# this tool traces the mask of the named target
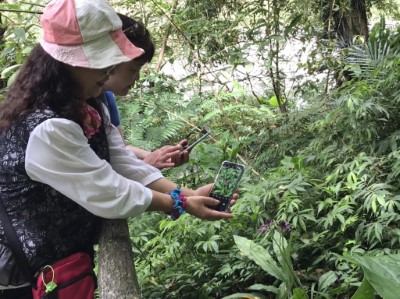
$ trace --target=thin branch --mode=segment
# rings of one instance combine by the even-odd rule
[[[247,71],[246,74],[245,72],[246,78],[250,86],[251,91],[253,95],[257,100],[259,104],[263,104],[262,103],[259,97],[255,92],[253,86],[251,78],[250,80],[250,75]]]
[[[155,5],[168,19],[170,23],[178,32],[181,35],[188,45],[195,58],[199,64],[202,70],[204,67],[204,66],[200,58],[201,57],[198,57],[197,53],[194,48],[191,42],[186,36],[174,22],[170,16],[164,11],[162,7],[161,7],[153,0],[152,1]]]
[[[38,14],[42,14],[43,12],[36,11],[22,10],[12,9],[8,9],[0,8],[0,12],[8,12],[23,13]]]
[[[23,1],[19,1],[19,3],[24,4],[30,5],[37,6],[44,8],[47,6],[37,3],[35,3]]]
[[[172,28],[172,24],[173,23],[169,22],[166,29],[165,34],[160,52],[156,65],[155,69],[155,73],[158,73],[161,68],[161,66],[165,53],[167,45],[171,31]],[[175,0],[175,1],[172,8],[171,15],[174,15],[178,4],[178,0]]]

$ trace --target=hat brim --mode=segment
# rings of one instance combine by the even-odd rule
[[[71,66],[97,69],[101,69],[124,62],[130,61],[141,56],[145,51],[133,45],[125,36],[121,28],[117,30],[112,31],[108,34],[89,42],[85,42],[80,45],[61,45],[47,42],[42,37],[40,43],[44,50],[55,59]]]

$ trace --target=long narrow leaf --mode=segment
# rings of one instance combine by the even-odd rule
[[[243,254],[254,261],[258,265],[265,271],[270,275],[282,281],[286,281],[286,277],[281,269],[269,253],[262,247],[251,240],[235,235],[234,238],[236,244]]]

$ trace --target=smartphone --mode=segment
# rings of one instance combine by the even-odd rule
[[[185,145],[187,146],[182,147],[182,151],[186,151],[190,152],[193,148],[195,146],[198,144],[210,135],[211,132],[208,132],[206,133],[194,142],[191,144]]]
[[[225,212],[229,209],[231,200],[233,195],[237,188],[245,169],[244,165],[239,164],[227,161],[223,161],[221,166],[214,182],[214,185],[208,196],[219,200],[221,202],[216,206],[208,206],[212,209],[220,211]]]

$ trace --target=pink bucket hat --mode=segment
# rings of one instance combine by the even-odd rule
[[[145,52],[142,49],[135,47],[125,36],[122,30],[122,23],[119,17],[106,0],[53,0],[45,8],[41,19],[42,33],[40,43],[44,50],[55,59],[69,65],[96,69],[100,69],[131,60],[140,56]]]

